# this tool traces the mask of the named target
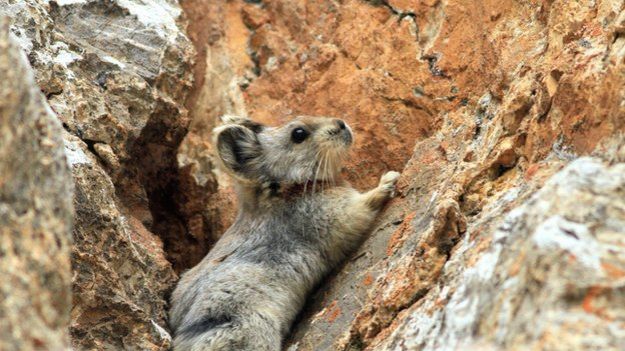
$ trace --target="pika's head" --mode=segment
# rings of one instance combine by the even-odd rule
[[[299,117],[279,127],[268,127],[245,118],[234,116],[222,116],[223,125],[214,129],[213,133],[216,150],[225,171],[239,181],[250,183],[273,182],[304,183],[308,181],[334,181],[338,176],[342,162],[353,140],[353,134],[348,125],[340,119],[323,117]]]

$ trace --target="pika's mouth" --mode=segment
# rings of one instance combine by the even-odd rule
[[[351,129],[348,125],[341,121],[339,121],[338,126],[328,131],[330,138],[334,141],[338,141],[342,146],[349,147],[353,142],[353,135]]]
[[[347,156],[349,149],[353,142],[354,138],[351,128],[343,121],[339,119],[334,119],[331,125],[327,126],[322,132],[319,146],[320,146],[314,166],[312,180],[316,181],[320,180],[332,183],[338,180],[343,162]]]
[[[353,136],[350,128],[348,126],[347,129],[344,130],[342,134],[342,138],[346,146],[350,146],[353,142]]]

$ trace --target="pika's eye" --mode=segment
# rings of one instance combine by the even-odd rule
[[[309,132],[304,129],[305,128],[298,127],[293,130],[291,135],[293,142],[297,144],[301,143],[309,136]]]

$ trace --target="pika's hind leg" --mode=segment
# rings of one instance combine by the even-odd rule
[[[214,329],[202,334],[189,337],[182,335],[178,335],[174,340],[173,351],[275,351],[281,350],[281,334],[272,330],[267,330],[254,328],[250,325],[237,325]]]
[[[380,210],[386,201],[394,196],[397,181],[400,175],[399,172],[391,171],[384,174],[381,178],[379,183],[377,187],[363,194],[364,196],[364,203],[372,210],[376,211]]]

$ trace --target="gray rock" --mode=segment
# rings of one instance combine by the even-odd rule
[[[161,242],[135,218],[129,215],[117,199],[113,183],[85,143],[76,137],[66,134],[65,143],[75,183],[74,203],[76,215],[72,253],[73,291],[74,296],[71,329],[73,346],[78,349],[107,349],[166,350],[170,347],[171,338],[166,330],[165,313],[166,302],[165,297],[166,291],[171,288],[176,278],[170,264],[165,258]]]
[[[69,346],[68,330],[71,301],[71,277],[69,256],[73,213],[71,201],[73,190],[70,169],[64,153],[60,122],[53,114],[36,84],[32,70],[16,39],[10,34],[6,20],[0,17],[0,103],[0,274],[2,282],[0,286],[0,349],[9,351],[34,349],[61,350]]]
[[[625,333],[622,328],[625,297],[625,251],[622,246],[625,235],[625,163],[608,166],[596,159],[582,158],[573,162],[549,180],[543,188],[499,221],[500,210],[494,210],[485,216],[498,223],[492,232],[485,233],[477,240],[464,240],[446,265],[439,284],[433,287],[421,302],[405,312],[393,333],[376,350],[446,350],[469,349],[517,350],[530,349],[553,350],[621,350],[625,348]],[[491,243],[486,249],[475,244],[484,240]],[[469,238],[480,226],[475,226],[467,231]],[[465,268],[463,262],[475,262]]]
[[[154,232],[181,236],[186,231],[171,204],[177,181],[176,151],[189,122],[184,104],[192,82],[192,65],[193,49],[185,34],[177,1],[166,0],[60,1],[34,0],[0,0],[0,14],[11,19],[11,31],[25,52],[35,72],[36,81],[66,131],[56,131],[56,139],[63,137],[66,154],[71,166],[76,192],[73,201],[76,213],[75,240],[71,254],[73,273],[73,305],[70,321],[66,315],[63,330],[70,324],[72,346],[77,349],[112,349],[165,350],[169,348],[169,338],[165,320],[166,292],[173,287],[176,276],[165,256],[162,242]],[[69,193],[64,195],[64,201],[72,201]]]

